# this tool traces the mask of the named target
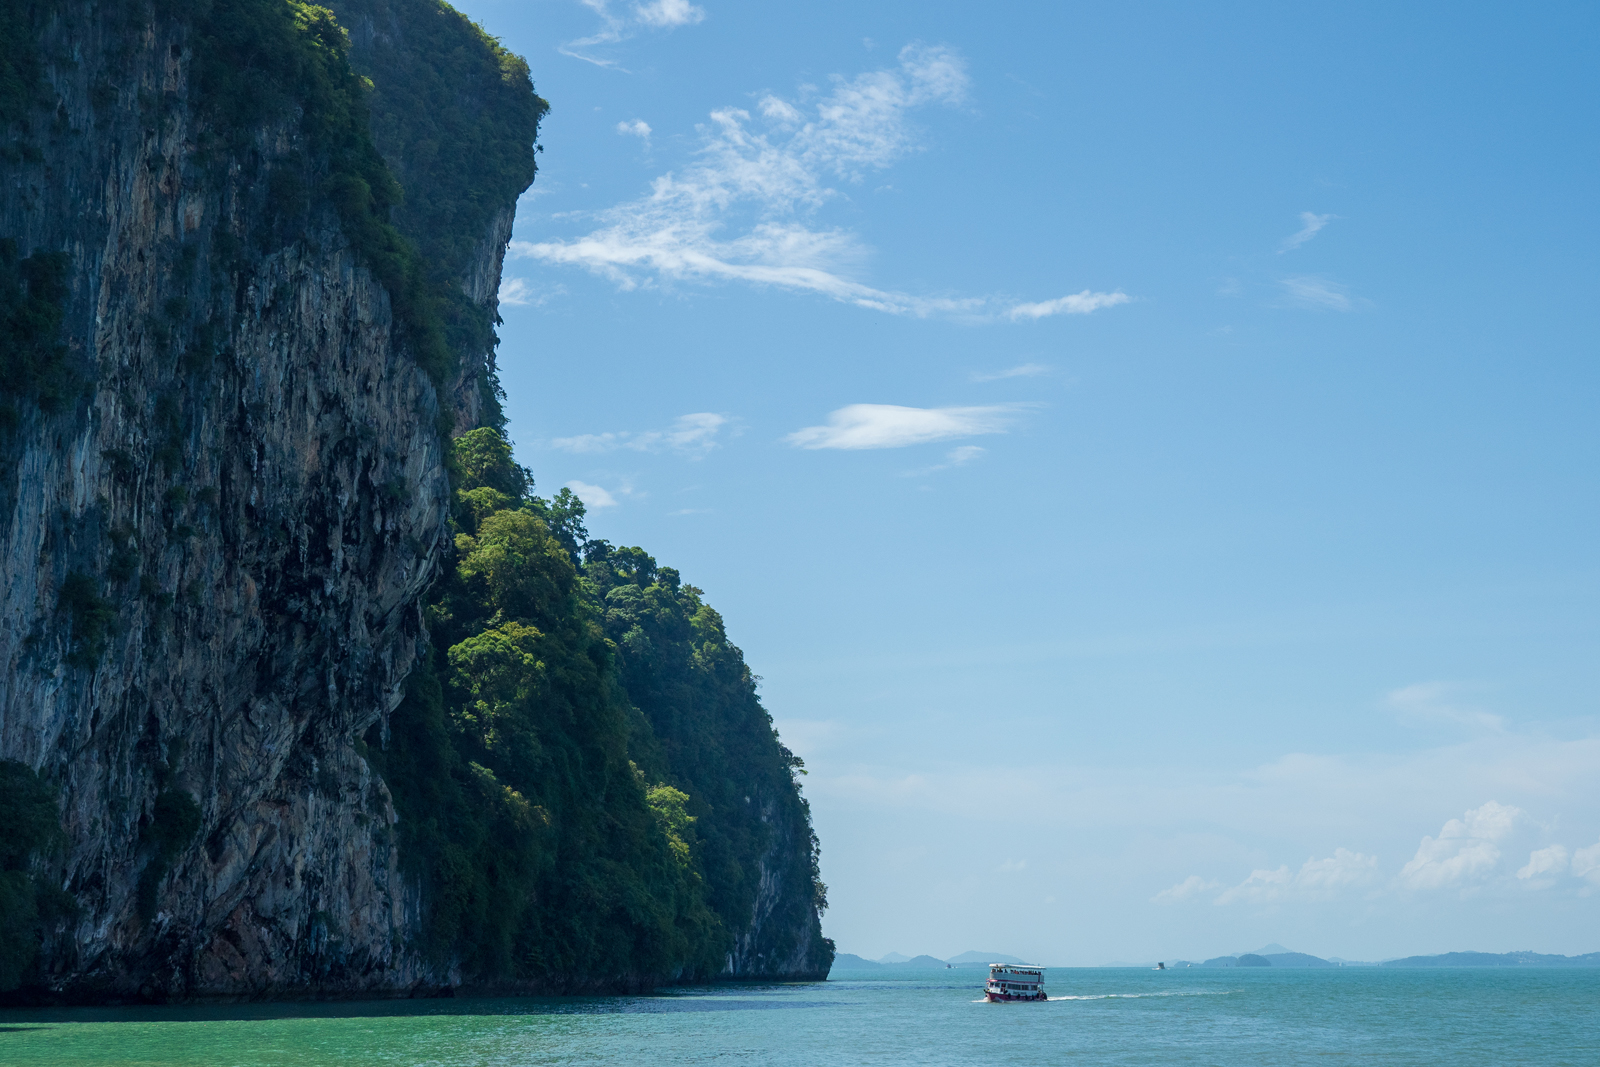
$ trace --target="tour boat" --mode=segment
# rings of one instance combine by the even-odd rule
[[[1043,987],[1043,967],[1033,965],[996,963],[990,965],[988,981],[985,990],[987,1000],[991,1002],[1014,1001],[1044,1001],[1048,999]]]

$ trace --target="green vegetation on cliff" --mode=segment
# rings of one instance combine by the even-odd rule
[[[650,777],[671,781],[689,793],[689,812],[695,816],[712,907],[731,929],[743,928],[754,910],[761,872],[758,860],[771,843],[775,827],[796,826],[801,836],[784,844],[801,861],[784,865],[773,928],[797,935],[812,931],[811,910],[826,908],[826,891],[819,874],[817,840],[810,831],[809,807],[796,786],[795,775],[805,773],[802,761],[780,744],[740,650],[728,640],[720,614],[702,600],[702,591],[681,581],[676,569],[661,566],[641,549],[589,542],[584,553],[586,586],[612,646],[621,687],[646,720],[632,739],[633,756]],[[785,958],[801,947],[793,943],[768,943],[767,954]]]
[[[433,661],[414,675],[385,742],[378,726],[366,738],[370,758],[385,777],[399,809],[402,863],[423,887],[430,951],[460,961],[469,982],[564,988],[716,975],[723,968],[735,934],[751,924],[763,862],[786,876],[774,923],[791,932],[769,954],[775,962],[815,954],[814,971],[828,968],[812,905],[824,903],[807,812],[790,773],[799,763],[779,744],[742,656],[726,639],[719,616],[669,568],[660,568],[642,551],[589,542],[581,570],[570,549],[584,537],[582,504],[565,491],[553,501],[538,498],[497,430],[480,427],[457,441],[456,554],[429,607]]]
[[[13,163],[24,159],[37,160],[40,151],[31,141],[30,114],[36,107],[48,101],[38,46],[38,32],[54,5],[48,0],[7,0],[0,14],[0,72],[0,160]]]
[[[431,949],[461,960],[464,973],[481,982],[522,981],[543,984],[713,972],[724,945],[697,873],[680,862],[647,799],[648,786],[628,760],[628,709],[615,685],[608,648],[573,565],[495,431],[485,428],[463,435],[455,565],[441,583],[430,606],[434,661],[413,676],[405,702],[393,717],[386,751],[374,734],[367,741],[400,809],[402,861],[423,883]]]
[[[37,858],[54,850],[61,842],[62,835],[57,816],[56,792],[24,764],[14,761],[0,761],[0,876],[0,991],[15,990],[24,981],[36,958],[43,922],[71,910],[71,899],[47,880],[37,878],[31,866]]]
[[[405,192],[391,215],[398,229],[418,246],[434,289],[442,295],[441,312],[449,346],[473,359],[489,354],[480,382],[486,424],[503,426],[492,359],[495,338],[491,313],[463,292],[462,280],[475,267],[496,216],[506,211],[535,178],[537,129],[549,105],[534,93],[526,61],[508,51],[465,16],[438,0],[329,0],[351,39],[350,61],[358,72],[370,79],[369,107],[374,141]]]
[[[453,373],[456,357],[446,338],[444,310],[449,296],[429,274],[412,241],[403,236],[390,219],[403,195],[371,138],[366,83],[350,68],[348,36],[328,9],[294,0],[157,0],[159,13],[189,21],[198,102],[214,121],[217,135],[236,152],[247,152],[250,137],[266,123],[297,112],[311,155],[274,160],[267,175],[268,205],[278,224],[257,238],[275,243],[298,237],[319,205],[331,204],[355,250],[389,292],[398,322],[416,360],[440,383]]]
[[[60,339],[67,289],[67,255],[40,251],[21,259],[14,239],[0,237],[0,428],[13,428],[20,416],[18,400],[31,400],[48,413],[54,413],[82,391],[82,383],[67,362],[67,349]]]

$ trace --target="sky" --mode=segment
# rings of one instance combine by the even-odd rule
[[[461,8],[526,59],[549,103],[538,180],[521,201],[502,288],[500,366],[516,453],[548,494],[568,485],[588,502],[590,536],[643,547],[706,592],[750,662],[783,740],[803,756],[830,904],[823,931],[854,954],[1003,952],[1057,965],[1219,956],[1276,941],[1296,951],[1361,960],[1457,950],[1600,951],[1600,437],[1595,255],[1600,8],[1573,4],[1071,4],[694,0],[465,0]]]

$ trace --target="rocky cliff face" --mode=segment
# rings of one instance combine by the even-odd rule
[[[82,912],[46,938],[45,983],[66,992],[156,996],[401,988],[437,978],[402,950],[415,915],[396,868],[389,794],[358,753],[355,738],[392,708],[417,651],[419,598],[434,574],[448,506],[434,386],[395,338],[389,294],[358,261],[331,211],[316,212],[291,240],[274,239],[268,195],[273,176],[305,167],[308,149],[292,115],[225,153],[193,101],[193,43],[179,24],[151,18],[118,23],[98,5],[59,5],[40,39],[55,117],[36,120],[33,159],[8,167],[0,194],[0,232],[15,237],[21,252],[65,250],[71,258],[64,341],[89,390],[82,401],[51,417],[25,404],[7,469],[0,546],[0,757],[24,761],[62,784],[70,848],[62,875]],[[483,236],[479,279],[495,275],[506,226]],[[73,609],[88,590],[113,619]]]
[[[63,364],[82,388],[50,404],[13,385],[0,352],[0,755],[29,765],[60,793],[66,848],[40,876],[65,888],[78,910],[47,925],[30,994],[81,1000],[396,994],[473,982],[459,955],[438,952],[415,864],[403,869],[395,797],[434,783],[381,778],[391,716],[428,647],[423,603],[431,585],[454,567],[446,434],[498,421],[491,323],[517,195],[533,176],[531,141],[544,110],[522,64],[433,0],[332,0],[351,33],[355,69],[375,75],[369,136],[364,107],[347,129],[310,110],[296,89],[328,82],[315,56],[342,53],[344,34],[321,9],[277,0],[154,0],[153,5],[40,0],[0,8],[0,285],[11,285],[8,262],[33,255],[64,255]],[[822,977],[832,956],[817,921],[814,837],[766,715],[750,690],[722,733],[753,732],[768,767],[742,766],[725,788],[755,795],[763,830],[724,857],[742,894],[726,914],[727,977]],[[376,172],[338,169],[375,144],[412,194],[391,209],[416,258],[395,257],[392,231],[363,226],[360,205]],[[498,984],[505,989],[602,989],[619,981],[568,969]],[[272,96],[244,122],[220,105],[216,83],[258,63],[277,72],[231,85],[236,108]],[[310,59],[266,58],[272,18],[303,36]],[[23,53],[41,59],[36,93],[11,92]],[[635,987],[674,978],[671,965],[625,972]],[[235,51],[219,59],[219,25]]]
[[[809,892],[811,872],[798,869],[803,859],[811,854],[812,844],[798,839],[809,831],[809,823],[772,798],[764,798],[760,811],[761,823],[769,829],[769,841],[757,864],[757,886],[748,924],[734,931],[734,941],[721,975],[732,980],[760,980],[776,976],[797,980],[825,980],[831,967],[834,953],[832,942],[822,939],[815,905]]]

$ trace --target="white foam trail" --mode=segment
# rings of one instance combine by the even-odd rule
[[[1229,995],[1240,991],[1232,990],[1230,991],[1166,991],[1146,993],[1118,994],[1092,994],[1053,996],[1046,999],[1051,1002],[1062,1001],[1089,1001],[1105,999],[1136,999],[1154,997]],[[988,998],[978,998],[970,1003],[986,1003]]]
[[[1239,991],[1163,991],[1150,993],[1067,995],[1063,996],[1049,997],[1050,1001],[1094,1000],[1107,999],[1136,999],[1150,997],[1227,995]]]

